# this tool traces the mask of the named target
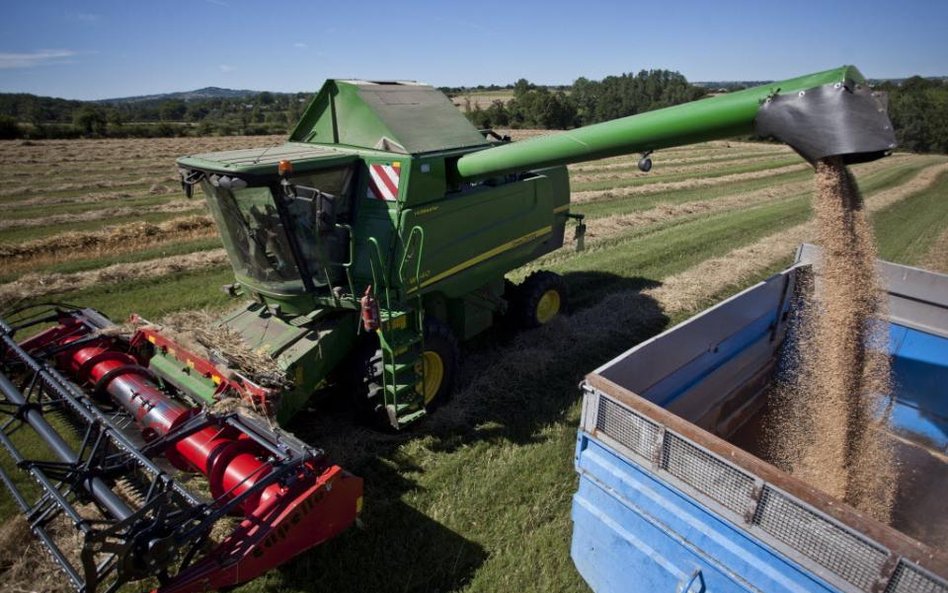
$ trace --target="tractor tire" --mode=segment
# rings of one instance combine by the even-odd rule
[[[457,340],[450,328],[443,322],[434,317],[426,316],[424,323],[424,350],[421,357],[422,363],[425,367],[423,389],[424,405],[427,412],[431,412],[450,399],[453,393],[456,380],[459,374],[460,358],[460,352]]]
[[[382,373],[383,369],[383,356],[376,334],[366,334],[354,350],[349,362],[344,384],[354,414],[360,422],[382,430],[392,430],[391,421],[386,411]],[[430,379],[428,373],[422,386],[425,410],[430,413],[450,398],[459,372],[460,354],[458,343],[453,333],[448,326],[436,318],[426,316],[424,323],[424,348],[418,364],[427,364],[431,372]]]
[[[568,297],[566,283],[560,275],[549,271],[537,271],[528,276],[517,288],[510,310],[513,323],[518,327],[524,329],[531,329],[547,324],[567,309]]]

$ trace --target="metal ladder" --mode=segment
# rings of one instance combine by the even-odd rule
[[[380,327],[377,332],[382,356],[382,374],[384,405],[389,422],[397,429],[417,420],[425,415],[424,398],[424,387],[425,373],[423,361],[424,343],[424,313],[422,300],[417,290],[410,290],[418,287],[424,238],[424,230],[416,225],[410,232],[398,270],[398,278],[404,294],[415,292],[410,302],[392,303],[391,292],[386,281],[384,289],[384,307],[380,308]]]

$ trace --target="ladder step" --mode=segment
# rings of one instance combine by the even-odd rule
[[[404,416],[398,416],[398,421],[400,425],[407,425],[417,420],[425,415],[426,411],[422,408],[415,411]]]
[[[396,376],[410,372],[412,373],[416,373],[416,364],[414,360],[410,362],[398,363],[393,364],[389,363],[384,363],[384,371]]]
[[[390,394],[398,396],[410,393],[417,395],[417,389],[421,384],[420,380],[419,382],[399,383],[392,385],[386,385],[385,390]]]

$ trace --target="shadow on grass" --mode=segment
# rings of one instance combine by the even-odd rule
[[[487,558],[485,549],[398,499],[399,494],[414,487],[399,475],[399,471],[381,461],[363,465],[359,473],[367,480],[363,517],[364,528],[352,528],[339,537],[308,552],[300,559],[280,567],[279,572],[270,574],[261,590],[282,589],[309,591],[371,591],[379,593],[414,591],[452,591],[463,587]]]
[[[573,300],[570,314],[544,328],[522,332],[513,331],[501,321],[480,337],[462,346],[462,368],[455,396],[430,417],[400,434],[383,433],[358,425],[337,401],[322,400],[287,427],[300,437],[326,450],[330,459],[365,479],[365,530],[353,530],[281,569],[284,584],[310,590],[329,588],[351,590],[354,581],[362,591],[448,591],[464,587],[488,556],[482,547],[404,503],[404,496],[422,487],[411,477],[425,471],[402,447],[420,438],[427,450],[446,453],[483,441],[528,444],[542,440],[542,429],[550,424],[575,421],[568,416],[581,394],[577,385],[584,375],[635,344],[661,331],[669,321],[655,301],[640,292],[660,284],[650,279],[584,271],[565,276]]]

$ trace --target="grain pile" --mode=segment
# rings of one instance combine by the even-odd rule
[[[778,465],[884,523],[890,518],[896,488],[894,452],[879,426],[883,399],[889,392],[889,362],[885,347],[884,298],[875,272],[875,249],[872,233],[855,180],[840,159],[828,159],[817,164],[817,191],[814,203],[817,241],[823,248],[822,261],[815,266],[816,290],[807,291],[797,314],[793,352],[788,355],[789,371],[777,389],[778,405],[774,406],[772,454]]]

